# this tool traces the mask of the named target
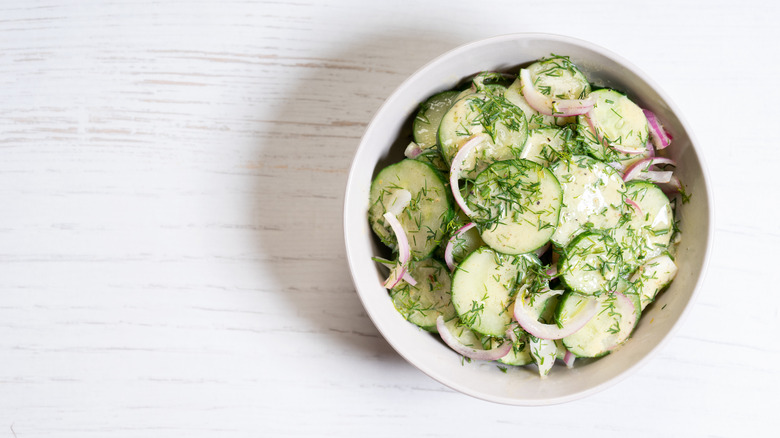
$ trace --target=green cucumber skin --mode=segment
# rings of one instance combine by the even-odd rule
[[[497,126],[501,128],[496,130],[497,139],[503,139],[504,142],[495,143],[492,137],[488,138],[463,161],[468,164],[461,172],[460,177],[476,178],[479,173],[490,164],[499,161],[515,158],[521,154],[529,133],[527,121],[524,113],[512,103],[505,101],[508,106],[518,111],[509,118],[499,118]],[[486,134],[484,126],[478,122],[480,115],[472,106],[471,101],[479,101],[481,106],[491,99],[484,93],[472,93],[464,96],[454,103],[442,119],[437,135],[438,150],[449,168],[452,164],[452,160],[465,142],[474,135],[481,134]],[[513,122],[519,125],[517,130],[510,129],[505,125],[504,121]],[[472,154],[478,154],[483,157],[478,160],[474,156],[474,163],[470,162]],[[486,89],[496,88],[501,86],[487,84]],[[498,97],[503,100],[503,92],[499,92]]]
[[[516,285],[509,285],[500,280],[517,279],[521,269],[525,269],[525,259],[498,253],[488,246],[484,246],[474,251],[464,259],[454,273],[452,280],[452,301],[459,318],[474,332],[484,335],[498,337],[503,337],[507,328],[511,323],[511,309],[514,302],[513,292]],[[483,262],[490,262],[490,264],[480,264]],[[494,288],[500,285],[500,290]],[[475,306],[480,310],[474,311]]]
[[[485,222],[475,218],[475,221],[483,227],[481,234],[484,241],[495,250],[506,254],[517,255],[533,252],[547,244],[559,223],[563,196],[562,188],[557,178],[549,169],[535,162],[524,159],[516,159],[493,163],[480,173],[475,182],[475,193],[468,197],[469,201],[474,202],[481,185],[489,185],[495,175],[502,175],[510,171],[517,171],[520,176],[510,175],[505,178],[521,178],[524,174],[543,175],[547,180],[548,186],[555,191],[551,199],[544,199],[546,208],[552,207],[555,211],[544,222],[551,226],[537,231],[536,234],[522,233],[516,237],[512,244],[506,243],[499,247],[495,241],[492,245],[492,234],[501,235],[496,231],[500,223],[505,232],[512,232],[512,228],[506,228],[511,225],[521,226],[524,222],[516,223],[508,220],[504,217],[485,228]],[[523,208],[535,208],[535,206],[524,205]],[[540,177],[536,183],[543,181]],[[521,242],[517,239],[526,239]],[[511,246],[512,250],[508,250]]]
[[[638,205],[642,212],[641,216],[632,208],[627,211],[631,213],[630,219],[612,231],[613,236],[624,251],[624,261],[632,266],[637,267],[667,251],[672,237],[674,224],[674,213],[668,198],[658,186],[651,182],[634,180],[626,183],[626,196]],[[651,232],[647,232],[647,226],[655,224],[662,210],[669,222],[666,228],[656,228]]]
[[[432,258],[429,258],[419,262],[410,269],[410,273],[417,281],[417,285],[412,286],[404,281],[389,292],[395,308],[406,320],[429,332],[437,333],[436,318],[441,315],[447,320],[454,318],[456,314],[451,301],[451,276],[448,269],[440,262]],[[436,277],[431,280],[428,275]]]
[[[422,149],[426,149],[434,147],[438,144],[438,129],[442,118],[455,101],[460,92],[452,90],[448,90],[435,94],[429,98],[422,104],[420,109],[414,118],[412,130],[414,140]],[[431,108],[435,105],[440,105],[444,110],[436,117],[432,119],[426,114],[433,109],[438,112],[439,108]],[[433,130],[433,141],[431,142],[423,132],[428,129]]]
[[[436,188],[442,192],[440,200],[443,204],[438,225],[434,231],[436,235],[431,243],[426,245],[421,251],[412,250],[412,257],[416,260],[422,260],[431,256],[446,235],[445,225],[455,216],[454,204],[448,182],[443,175],[434,166],[427,162],[410,159],[405,159],[397,163],[392,164],[381,170],[373,180],[370,191],[368,216],[371,227],[375,234],[387,246],[395,252],[395,239],[391,231],[380,224],[379,220],[384,213],[377,205],[378,196],[374,196],[377,189],[385,183],[382,178],[393,179],[387,177],[395,170],[394,166],[417,166],[420,173],[424,172],[435,179],[441,186]],[[403,213],[398,221],[404,222]],[[412,239],[410,239],[410,245],[413,245]]]
[[[601,161],[620,161],[627,165],[646,156],[643,152],[649,139],[649,126],[639,107],[625,94],[609,88],[603,88],[590,93],[590,97],[597,99],[597,107],[600,100],[611,108],[618,102],[628,102],[628,108],[623,107],[634,114],[623,114],[627,116],[632,115],[637,119],[629,118],[624,120],[622,115],[613,109],[614,117],[611,112],[606,114],[608,119],[619,117],[622,124],[627,119],[631,123],[636,122],[640,123],[644,122],[640,128],[634,129],[629,129],[625,134],[627,139],[623,139],[623,132],[615,139],[606,139],[604,140],[628,140],[633,136],[637,141],[630,141],[625,147],[639,151],[639,154],[628,154],[620,152],[611,148],[607,149],[606,145],[599,142],[592,132],[585,115],[578,116],[577,122],[582,141],[588,150],[588,154]],[[600,124],[604,130],[607,126],[613,130],[613,120],[599,120],[593,123]]]
[[[603,317],[608,323],[615,320],[610,320],[611,315],[605,313],[606,308],[602,307],[602,303],[599,301],[599,309],[594,317],[579,331],[569,336],[562,339],[563,345],[577,357],[584,358],[596,358],[605,356],[627,341],[636,328],[636,322],[629,333],[625,334],[625,338],[616,345],[609,345],[613,348],[608,349],[604,345],[604,340],[622,332],[610,333],[605,329]],[[563,297],[556,313],[556,320],[559,325],[563,323],[563,314],[568,304],[569,300],[583,298],[587,300],[597,299],[596,298],[580,295],[573,292],[567,292]],[[594,338],[581,338],[588,334],[588,330],[594,323],[596,330]],[[622,313],[618,311],[615,315],[622,320]],[[616,341],[611,341],[607,344],[612,344]],[[596,353],[587,350],[594,349]],[[581,345],[584,340],[585,345]]]
[[[566,248],[564,256],[559,258],[558,265],[559,278],[566,288],[579,294],[585,296],[591,296],[598,295],[600,291],[594,292],[584,291],[572,284],[572,278],[567,274],[571,272],[568,268],[569,261],[572,254],[572,249],[580,243],[584,239],[592,237],[596,237],[600,240],[603,240],[606,244],[617,247],[617,243],[607,234],[597,231],[587,231],[580,234],[572,240]],[[616,275],[620,275],[622,270],[618,268]]]

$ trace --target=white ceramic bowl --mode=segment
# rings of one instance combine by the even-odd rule
[[[434,379],[456,390],[481,399],[512,405],[546,405],[574,400],[599,391],[617,382],[649,360],[674,333],[692,306],[696,294],[701,285],[712,242],[713,214],[708,178],[701,156],[701,150],[689,128],[672,102],[647,76],[621,57],[591,43],[567,37],[545,34],[511,34],[487,39],[464,45],[442,55],[420,69],[409,78],[389,97],[368,126],[354,158],[347,185],[344,209],[344,229],[347,255],[355,286],[368,314],[378,329],[395,350],[409,362]],[[460,357],[432,335],[407,322],[395,309],[382,285],[383,275],[370,257],[381,253],[367,221],[370,183],[379,169],[402,158],[412,117],[421,102],[436,92],[452,88],[467,77],[481,71],[494,70],[517,72],[518,66],[552,54],[569,55],[593,83],[626,91],[636,103],[655,112],[675,138],[668,154],[678,161],[677,174],[693,195],[689,203],[683,205],[680,212],[682,239],[678,254],[679,273],[672,285],[643,316],[631,339],[612,354],[597,360],[579,361],[572,370],[556,364],[547,379],[540,379],[534,367],[512,368],[503,374],[494,363],[474,361],[463,365]]]

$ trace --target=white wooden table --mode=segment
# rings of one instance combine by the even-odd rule
[[[780,6],[772,1],[553,2],[496,1],[485,4],[444,1],[330,1],[71,2],[6,0],[0,3],[0,437],[211,436],[483,436],[487,433],[545,437],[565,429],[579,436],[777,436],[780,383],[778,268],[780,243],[777,174],[780,166],[778,52]],[[342,197],[351,156],[373,112],[406,76],[445,50],[486,36],[525,31],[561,33],[589,40],[623,55],[651,75],[676,100],[703,145],[714,184],[717,217],[715,250],[703,292],[683,328],[653,361],[623,382],[590,398],[564,405],[529,409],[490,404],[456,393],[425,376],[403,360],[382,339],[362,309],[347,271],[341,228]]]

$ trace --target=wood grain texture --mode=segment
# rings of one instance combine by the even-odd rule
[[[743,436],[776,431],[780,389],[779,300],[772,273],[778,261],[780,209],[774,187],[780,154],[772,122],[780,117],[776,79],[779,6],[771,1],[660,1],[640,4],[612,1],[582,2],[496,1],[487,7],[465,2],[161,1],[5,1],[0,8],[0,436],[32,437],[179,436],[442,436],[502,433],[540,434],[562,429],[586,436]],[[678,335],[640,372],[605,392],[567,405],[520,410],[475,400],[449,390],[410,366],[385,343],[362,309],[348,274],[341,230],[342,199],[350,162],[362,132],[383,100],[412,72],[444,51],[481,37],[520,31],[564,33],[598,43],[626,57],[648,73],[676,100],[704,146],[716,197],[716,239],[711,268],[698,303]]]

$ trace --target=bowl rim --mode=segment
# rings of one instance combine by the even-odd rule
[[[623,57],[597,44],[578,38],[559,34],[539,32],[519,32],[499,35],[472,41],[453,48],[433,58],[415,71],[393,90],[374,113],[361,138],[352,160],[343,199],[343,230],[346,253],[351,278],[357,294],[370,319],[385,340],[404,359],[432,379],[450,388],[478,399],[501,404],[524,406],[541,406],[559,404],[580,399],[612,387],[643,367],[666,346],[687,320],[700,293],[709,267],[714,239],[714,224],[715,210],[711,179],[705,157],[701,152],[701,147],[689,123],[677,105],[661,87],[641,69]],[[359,166],[358,157],[366,147],[366,139],[378,121],[378,117],[393,99],[397,99],[400,91],[439,62],[475,48],[507,41],[523,40],[525,39],[544,39],[566,43],[586,48],[608,58],[625,67],[643,81],[661,97],[684,129],[701,168],[704,195],[707,200],[707,217],[708,227],[703,256],[698,278],[688,301],[680,315],[660,341],[641,358],[609,379],[592,387],[566,395],[531,401],[491,395],[477,391],[456,381],[439,376],[434,370],[429,369],[405,354],[404,348],[398,345],[379,323],[377,317],[365,300],[355,273],[348,221],[347,209],[351,202],[356,171]]]

